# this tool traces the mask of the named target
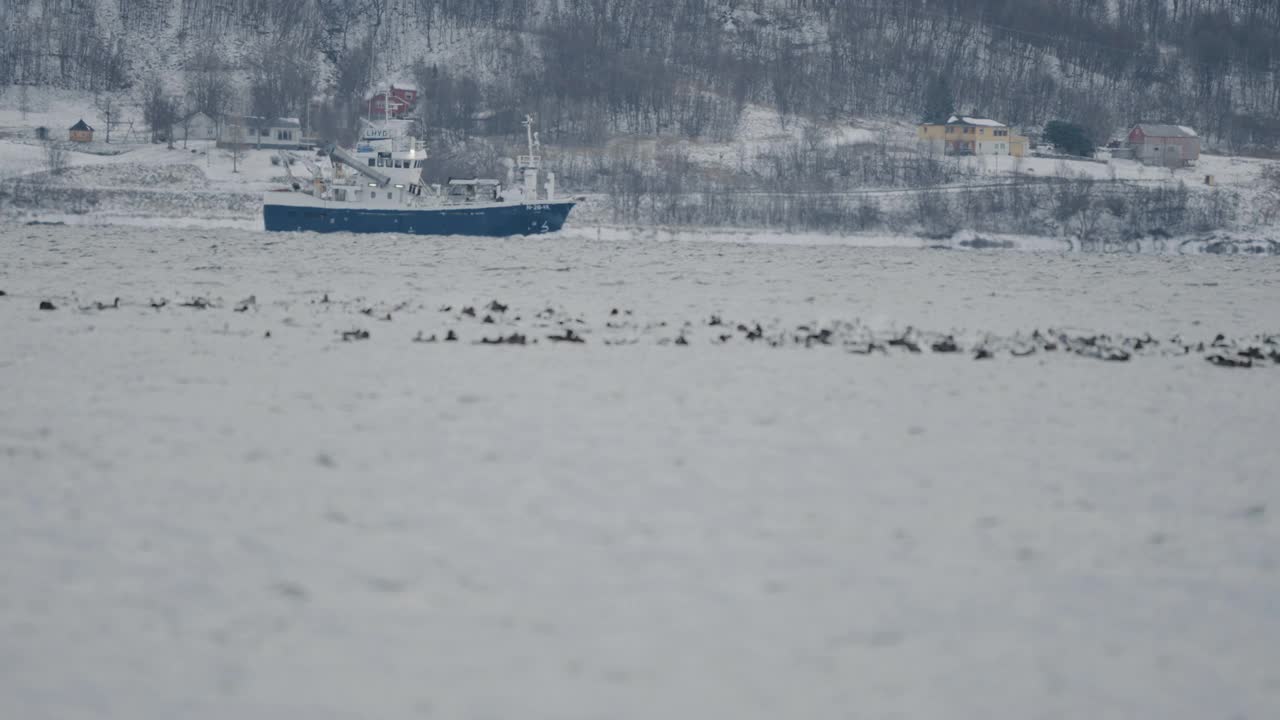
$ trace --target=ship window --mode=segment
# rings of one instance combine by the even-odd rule
[[[371,167],[375,166],[375,159],[373,158],[369,158],[368,161],[368,165]]]
[[[393,193],[391,192],[387,192],[387,199],[392,199],[393,195]]]

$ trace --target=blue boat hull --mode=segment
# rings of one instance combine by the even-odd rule
[[[466,207],[431,209],[365,209],[328,206],[312,207],[267,203],[263,208],[265,229],[271,231],[351,232],[360,233],[404,233],[424,235],[466,235],[499,237],[548,233],[560,230],[575,202],[558,202],[473,208]]]

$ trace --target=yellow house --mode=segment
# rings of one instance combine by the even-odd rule
[[[922,124],[918,131],[918,142],[923,149],[950,155],[1002,155],[1020,157],[1026,154],[1027,141],[1025,137],[1012,134],[1008,126],[991,119],[952,115],[945,124]]]

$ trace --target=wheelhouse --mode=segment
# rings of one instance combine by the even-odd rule
[[[501,200],[501,187],[499,181],[492,179],[451,179],[448,184],[448,190],[446,196],[446,203],[451,204],[480,203],[497,202]]]

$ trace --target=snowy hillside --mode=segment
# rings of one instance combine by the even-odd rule
[[[900,244],[902,235],[919,246],[968,233],[1061,239],[1067,246],[1091,239],[1129,242],[1140,239],[1206,240],[1218,232],[1265,239],[1280,214],[1280,161],[1206,154],[1191,168],[1172,170],[1125,160],[1066,159],[1057,157],[932,157],[919,152],[911,123],[864,119],[827,123],[795,122],[761,106],[748,106],[725,139],[618,137],[599,147],[547,144],[545,154],[566,192],[590,198],[573,212],[569,226],[587,230],[601,226],[675,229],[730,228],[832,237],[859,233],[859,244]],[[14,106],[12,92],[0,99],[0,217],[21,221],[117,222],[260,227],[260,192],[284,186],[287,178],[275,152],[249,149],[241,158],[206,141],[177,142],[174,148],[150,143],[137,107],[116,105],[116,119],[135,122],[134,132],[119,126],[110,145],[100,130],[92,144],[58,142],[66,168],[51,173],[46,146],[34,136],[40,125],[65,138],[64,126],[81,117],[99,128],[104,121],[91,93],[43,89],[29,93],[26,113]],[[500,164],[474,165],[475,157],[499,157],[520,152],[517,144],[470,139],[456,148],[440,146],[436,151],[471,161],[473,174],[502,173]],[[444,166],[429,170],[429,182],[446,181]]]
[[[1101,140],[1139,120],[1193,125],[1223,149],[1264,152],[1280,143],[1276,48],[1280,46],[1280,5],[1266,0],[1123,0],[1071,3],[958,0],[949,3],[893,2],[828,3],[643,0],[497,0],[470,3],[435,0],[369,0],[349,3],[83,0],[51,2],[10,0],[0,21],[0,87],[15,83],[133,94],[152,81],[203,111],[250,105],[256,113],[314,117],[317,125],[341,125],[374,87],[390,82],[415,82],[433,101],[423,112],[432,125],[474,129],[476,117],[495,118],[488,129],[511,131],[521,112],[536,111],[551,138],[590,143],[618,134],[705,136],[722,131],[747,104],[765,105],[787,116],[827,121],[843,117],[919,118],[940,81],[957,109],[1033,128],[1055,118],[1080,123]]]

